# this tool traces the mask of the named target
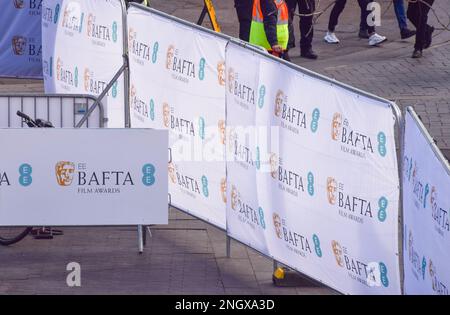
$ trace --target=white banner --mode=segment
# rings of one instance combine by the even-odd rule
[[[122,6],[120,0],[94,0],[90,1],[76,0],[44,0],[42,8],[43,72],[46,93],[90,94],[97,96],[103,91],[123,64]],[[124,127],[124,81],[122,75],[108,93],[107,97],[102,100],[108,120],[107,127]]]
[[[398,227],[399,184],[394,132],[395,118],[388,104],[359,95],[320,79],[302,73],[257,54],[230,43],[227,48],[227,137],[227,184],[231,201],[227,206],[227,230],[229,235],[257,249],[283,263],[343,293],[356,294],[400,294]]]
[[[172,205],[177,207],[224,229],[226,225],[225,220],[225,163],[224,159],[225,125],[225,51],[226,41],[190,26],[184,25],[156,14],[131,6],[128,11],[128,26],[130,65],[130,106],[132,127],[148,127],[169,130],[169,145],[172,150],[173,161],[169,166],[169,189]]]
[[[0,157],[0,225],[13,226],[108,225],[131,225],[168,224],[167,185],[167,132],[144,129],[37,129],[0,129],[0,145],[5,148]]]
[[[450,259],[450,227],[449,223],[450,201],[450,175],[433,151],[426,137],[421,130],[418,119],[412,115],[409,108],[405,118],[405,136],[403,166],[403,202],[404,234],[404,252],[405,294],[427,294],[448,295],[450,286],[450,271],[448,267]]]
[[[0,77],[37,78],[42,78],[42,64],[41,25],[41,4],[42,0],[13,0],[5,1],[3,0],[0,7],[0,28],[1,32],[0,41]]]

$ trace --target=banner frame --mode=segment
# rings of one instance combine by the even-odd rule
[[[399,273],[400,283],[399,283],[401,295],[404,295],[403,252],[403,215],[402,192],[403,188],[402,179],[402,162],[404,131],[404,120],[401,110],[395,102],[383,98],[328,77],[269,54],[266,50],[235,38],[231,38],[227,44],[225,50],[227,51],[229,45],[233,44],[249,50],[254,53],[262,56],[277,63],[288,67],[298,72],[329,83],[332,85],[340,87],[354,93],[388,105],[396,121],[394,125],[394,134],[396,153],[399,180],[398,225],[398,243],[397,264]],[[277,261],[306,277],[322,284],[342,294],[342,292],[322,282],[307,275],[293,267],[280,261],[269,255],[265,254],[263,255],[271,258],[275,261]],[[259,252],[248,244],[226,234],[230,237],[241,243],[246,245]],[[227,126],[227,104],[225,99],[226,107],[225,114],[225,121]]]

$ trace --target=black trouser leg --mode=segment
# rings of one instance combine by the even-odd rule
[[[313,23],[313,16],[312,14],[315,10],[315,0],[298,0],[299,10],[300,15],[308,15],[306,16],[300,16],[300,30],[301,34],[300,47],[301,51],[306,51],[312,48],[312,42],[314,34]]]
[[[427,36],[430,29],[430,27],[427,23],[428,19],[428,15],[430,8],[434,2],[434,0],[422,0],[428,4],[426,4],[419,2],[410,2],[408,5],[407,16],[408,18],[416,28],[416,36],[415,49],[422,50]]]
[[[252,15],[253,1],[251,0],[238,0],[240,1],[235,0],[235,5],[238,18],[239,22],[239,37],[240,39],[248,42],[249,40],[250,31],[252,19]]]
[[[286,0],[287,6],[288,6],[289,16],[289,22],[288,24],[289,32],[288,49],[290,49],[296,46],[295,43],[295,36],[293,24],[294,14],[295,11],[297,6],[297,0]]]
[[[344,9],[346,4],[346,0],[336,0],[336,1],[330,14],[328,29],[330,32],[334,32],[335,30],[336,25],[338,24],[338,20],[340,15]]]
[[[371,34],[375,32],[375,27],[373,26],[369,26],[367,22],[367,18],[368,16],[371,12],[368,10],[367,9],[368,4],[372,1],[370,0],[358,0],[358,3],[360,7],[361,13],[360,20],[361,18],[360,25],[360,30],[367,30],[369,34]]]

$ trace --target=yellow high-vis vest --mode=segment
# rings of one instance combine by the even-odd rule
[[[253,9],[253,13],[250,34],[250,38],[249,43],[260,46],[268,50],[273,50],[267,39],[264,27],[262,10],[261,9],[260,0],[254,0]],[[278,43],[285,51],[287,48],[289,37],[288,21],[289,15],[288,8],[284,0],[273,0],[278,10],[277,19],[277,37]]]

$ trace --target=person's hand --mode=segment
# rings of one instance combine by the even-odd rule
[[[281,54],[283,51],[282,47],[279,45],[273,45],[272,47],[272,51],[277,53]]]

